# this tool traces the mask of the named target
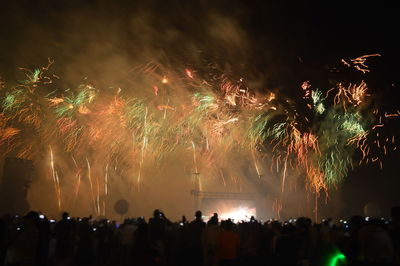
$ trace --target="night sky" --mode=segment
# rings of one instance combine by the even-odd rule
[[[395,40],[398,33],[398,8],[390,1],[235,1],[231,0],[215,1],[94,1],[38,1],[1,1],[0,6],[0,75],[5,81],[19,79],[18,67],[33,68],[47,64],[47,58],[55,59],[55,71],[71,80],[78,76],[95,75],[118,82],[118,75],[124,76],[123,70],[129,68],[129,61],[141,60],[151,53],[161,61],[168,61],[169,57],[184,60],[193,65],[203,62],[215,62],[229,71],[241,73],[266,87],[279,88],[281,92],[294,98],[302,96],[298,88],[302,81],[309,80],[316,87],[327,87],[338,79],[361,78],[353,73],[342,74],[332,72],[333,67],[343,58],[349,59],[368,54],[379,53],[381,57],[372,58],[369,62],[371,72],[361,77],[366,80],[378,104],[391,112],[399,109],[399,42]],[[382,215],[387,215],[391,205],[400,204],[399,190],[400,184],[398,173],[399,153],[393,153],[385,158],[383,171],[376,165],[357,166],[332,195],[332,201],[326,206],[343,206],[343,214],[362,213],[365,204],[374,203],[379,205]],[[110,62],[121,62],[121,72],[110,74],[114,67],[107,67]],[[398,123],[390,126],[387,130],[397,130]],[[235,28],[239,34],[229,34],[231,27]]]

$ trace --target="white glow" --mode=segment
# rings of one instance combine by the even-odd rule
[[[251,217],[251,216],[255,216],[256,212],[256,209],[254,208],[242,207],[237,207],[239,208],[235,208],[227,210],[219,215],[222,220],[230,219],[229,218],[235,222],[244,221],[249,221]]]

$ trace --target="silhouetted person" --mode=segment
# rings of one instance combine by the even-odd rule
[[[49,251],[49,247],[51,236],[51,232],[49,220],[48,220],[43,214],[38,222],[39,236],[39,240],[37,256],[37,261],[36,265],[40,266],[44,266],[47,265],[48,255]]]
[[[356,260],[358,255],[360,251],[359,252],[360,246],[359,248],[358,233],[359,231],[364,224],[366,219],[362,216],[358,215],[355,215],[350,218],[349,223],[349,229],[350,237],[347,246],[345,250],[345,254],[348,259],[349,262],[350,260],[350,264],[353,260]]]
[[[94,261],[93,244],[93,236],[94,232],[92,227],[89,222],[89,218],[83,218],[81,222],[79,223],[78,230],[79,240],[76,258],[76,261],[77,265],[82,266],[88,266],[93,265]]]
[[[182,216],[182,218],[180,222],[182,224],[187,224],[188,221],[187,220],[185,216]]]
[[[121,265],[131,265],[130,259],[131,257],[133,242],[134,232],[136,231],[137,227],[133,222],[131,219],[126,219],[119,229],[120,233],[121,254],[121,261],[122,261]]]
[[[211,221],[217,221],[217,224],[219,220],[218,213],[214,213],[212,217],[211,217],[209,221],[213,220]]]
[[[236,265],[238,255],[240,240],[239,235],[233,231],[234,223],[229,219],[220,223],[223,230],[219,233],[218,237],[217,246],[217,254],[220,266],[229,266]]]
[[[148,232],[149,231],[149,227],[144,218],[139,218],[137,223],[138,227],[134,233],[133,244],[133,265],[139,265],[137,266],[146,265],[150,265],[153,261],[153,260],[150,248]]]
[[[22,254],[21,252],[20,265],[23,266],[32,266],[36,264],[36,259],[37,259],[40,231],[39,233],[38,223],[39,217],[36,212],[30,211],[23,219],[23,223],[20,235],[19,234],[17,245],[21,248]]]
[[[240,261],[241,265],[251,266],[260,265],[259,256],[262,232],[261,230],[261,226],[256,219],[252,216],[249,222],[238,224],[238,231],[240,235]]]
[[[163,260],[165,255],[165,234],[167,223],[169,223],[169,220],[165,217],[164,213],[157,209],[153,212],[153,217],[149,219],[149,225],[148,223],[149,231],[149,240],[151,247],[152,252],[153,250],[153,257],[155,261],[159,262]]]
[[[189,257],[188,263],[191,265],[201,265],[203,261],[202,240],[202,234],[206,224],[203,220],[201,211],[196,211],[194,220],[188,224],[185,230],[185,249],[188,251],[185,255]]]
[[[149,219],[149,234],[150,242],[154,242],[160,240],[164,240],[165,234],[166,222],[164,214],[159,210],[157,208],[153,213],[153,217]]]
[[[73,251],[73,224],[67,212],[63,212],[61,220],[57,222],[54,228],[54,236],[56,240],[55,253],[55,257],[57,261],[64,261],[71,258]]]
[[[309,264],[311,249],[311,234],[310,229],[312,222],[309,218],[304,217],[300,217],[296,220],[295,225],[295,231],[292,237],[292,241],[293,241],[295,245],[296,259],[297,262],[305,265]]]
[[[203,255],[204,265],[207,266],[213,266],[217,265],[217,258],[216,254],[218,237],[221,230],[220,229],[218,225],[218,215],[214,214],[207,223],[207,225],[202,234]]]
[[[97,237],[98,243],[97,254],[98,258],[97,260],[100,265],[105,265],[112,251],[112,247],[113,235],[114,233],[108,220],[104,219],[100,221],[99,225],[96,232],[97,232]]]

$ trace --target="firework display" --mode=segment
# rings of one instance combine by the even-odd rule
[[[230,166],[224,155],[244,152],[252,163],[254,175],[257,179],[275,178],[279,180],[281,196],[287,189],[289,183],[299,181],[292,178],[293,173],[301,173],[306,189],[318,199],[322,191],[327,198],[329,189],[337,187],[354,167],[363,163],[375,163],[383,168],[381,156],[396,150],[396,137],[381,134],[386,121],[399,117],[400,112],[390,113],[371,105],[368,85],[364,80],[353,82],[339,82],[328,88],[315,88],[308,80],[299,85],[298,89],[304,96],[300,99],[291,99],[278,91],[249,87],[246,78],[225,74],[210,74],[203,70],[182,66],[173,71],[160,64],[150,63],[139,68],[131,80],[132,87],[97,88],[94,81],[87,80],[75,88],[58,87],[62,79],[51,72],[52,60],[48,66],[31,71],[23,69],[26,79],[15,84],[5,82],[1,84],[0,144],[5,156],[14,156],[26,159],[44,158],[43,168],[53,185],[60,211],[67,200],[74,202],[82,191],[90,194],[90,205],[97,215],[105,215],[105,202],[110,189],[110,181],[115,176],[127,176],[123,181],[132,193],[139,193],[146,180],[145,168],[161,169],[172,155],[184,152],[191,155],[187,163],[197,183],[197,189],[201,191],[206,181],[199,173],[207,166],[207,175],[213,178],[220,178],[225,183],[226,171]],[[348,60],[341,59],[342,66],[354,69],[363,75],[369,72],[367,58],[381,56],[374,54]],[[64,195],[65,178],[74,186],[72,195]],[[277,213],[282,207],[278,197],[274,203]],[[236,175],[229,173],[234,180]]]

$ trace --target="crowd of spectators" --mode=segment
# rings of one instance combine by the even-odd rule
[[[197,211],[193,220],[188,222],[184,216],[179,222],[171,222],[160,210],[155,210],[153,217],[147,220],[142,217],[134,219],[125,219],[122,224],[104,219],[96,220],[91,217],[71,218],[68,213],[63,213],[62,218],[57,221],[47,219],[43,214],[32,211],[23,216],[5,216],[0,219],[0,265],[13,266],[53,266],[66,265],[88,266],[169,265],[185,266],[190,265],[198,266],[253,265],[299,265],[304,266],[325,265],[329,266],[340,265],[398,265],[400,261],[400,207],[392,207],[390,219],[354,216],[347,220],[333,221],[329,219],[314,224],[310,219],[303,217],[282,222],[276,220],[260,221],[252,217],[247,221],[220,220],[217,213],[204,222],[201,211]]]

